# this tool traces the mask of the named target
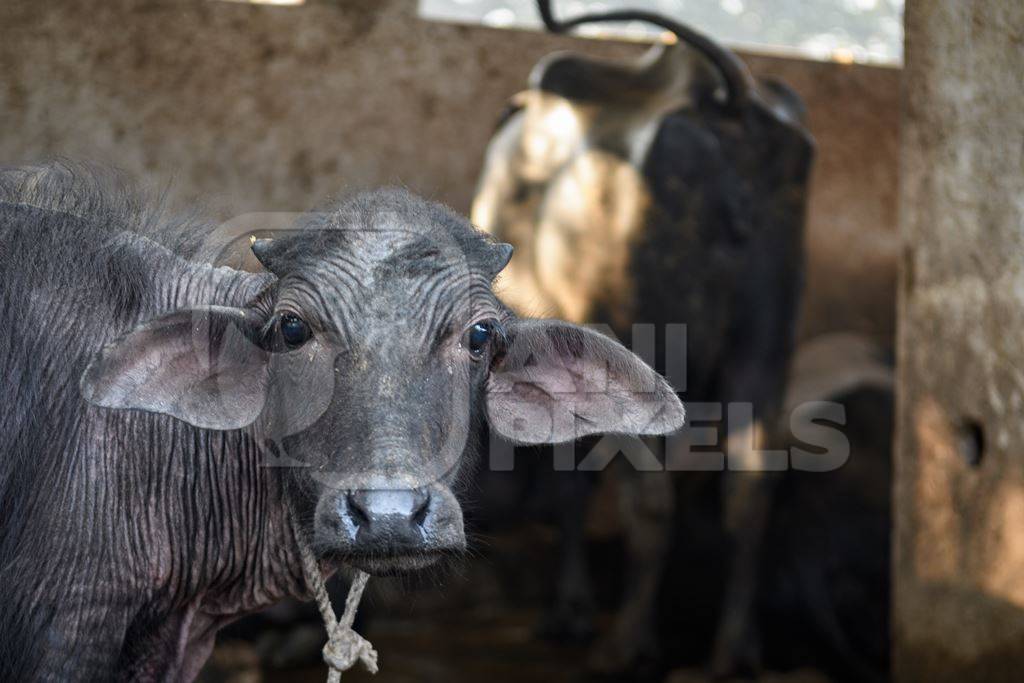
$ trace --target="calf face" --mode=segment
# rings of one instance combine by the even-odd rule
[[[99,406],[160,411],[205,429],[250,431],[266,451],[268,476],[285,476],[293,505],[322,557],[344,561],[374,573],[419,568],[465,545],[461,510],[454,491],[460,468],[481,442],[484,427],[518,443],[562,442],[599,431],[657,435],[680,427],[684,418],[681,404],[667,383],[620,344],[591,331],[561,321],[518,320],[494,295],[490,285],[511,256],[511,247],[490,241],[446,209],[401,192],[385,191],[359,196],[331,212],[310,217],[293,234],[254,243],[253,251],[273,277],[253,301],[241,308],[210,307],[180,311],[146,323],[106,346],[82,377],[83,396]]]

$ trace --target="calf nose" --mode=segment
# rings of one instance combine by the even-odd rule
[[[350,492],[344,498],[344,509],[341,514],[356,528],[355,540],[356,546],[369,552],[422,547],[425,541],[423,528],[430,506],[430,492],[421,489],[415,490],[375,490]]]

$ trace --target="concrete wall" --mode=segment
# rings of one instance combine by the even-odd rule
[[[910,0],[906,11],[905,113],[902,149],[901,233],[905,244],[901,278],[895,553],[895,669],[899,681],[1020,681],[1024,670],[1024,398],[1024,138],[1024,7],[1020,0]]]
[[[224,216],[248,211],[304,209],[346,189],[398,182],[467,211],[484,149],[505,99],[524,86],[531,64],[551,50],[570,47],[610,56],[636,54],[637,46],[429,23],[416,18],[414,0],[313,0],[302,7],[271,7],[210,1],[74,0],[7,0],[0,5],[0,163],[17,163],[58,155],[112,163],[151,184],[173,183],[174,197],[200,196]],[[894,312],[899,71],[752,57],[755,72],[780,76],[805,97],[820,151],[810,210],[810,281],[802,334],[856,328],[891,344]]]

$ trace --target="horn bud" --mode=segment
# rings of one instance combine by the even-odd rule
[[[489,248],[488,269],[492,277],[497,276],[508,264],[514,252],[514,248],[511,244],[505,243],[492,243]]]
[[[268,270],[272,270],[271,264],[273,260],[272,248],[274,240],[270,238],[258,239],[254,236],[250,236],[250,240],[251,250],[261,265]]]

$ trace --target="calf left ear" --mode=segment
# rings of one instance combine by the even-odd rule
[[[493,368],[487,385],[487,411],[491,428],[511,441],[524,444],[559,443],[596,433],[620,433],[636,435],[665,434],[679,429],[684,423],[684,408],[671,386],[638,357],[617,342],[596,332],[561,321],[521,320],[512,325],[506,353]]]
[[[123,337],[106,345],[86,369],[80,384],[82,395],[89,402],[102,407],[139,409],[171,415],[200,428],[224,430],[241,428],[253,422],[261,412],[266,398],[268,354],[252,341],[260,323],[252,313],[236,308],[213,306],[175,312],[140,325]]]

